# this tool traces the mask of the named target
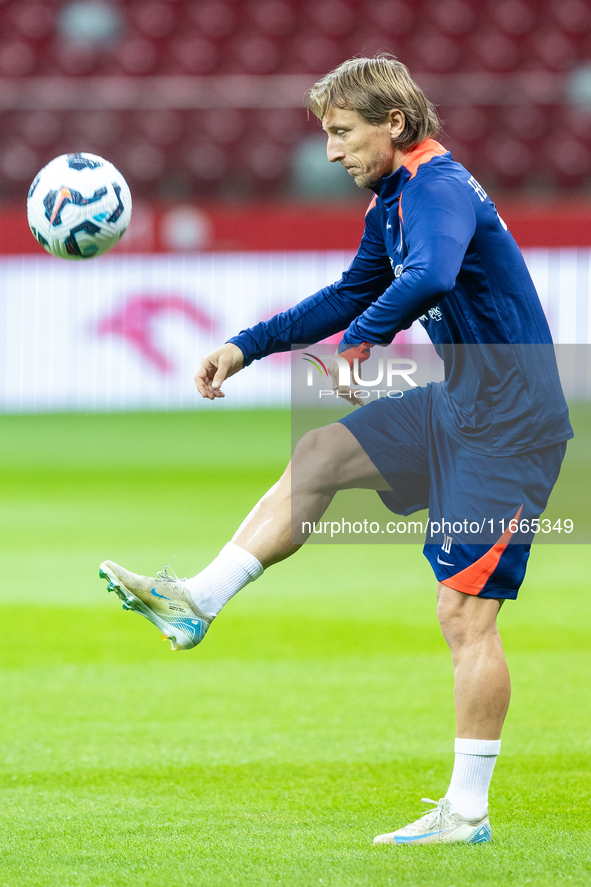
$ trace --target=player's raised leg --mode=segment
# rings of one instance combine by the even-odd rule
[[[138,612],[158,627],[164,639],[170,640],[172,649],[189,649],[200,643],[212,621],[226,603],[246,585],[261,576],[264,569],[290,556],[301,547],[309,534],[302,531],[304,523],[312,524],[320,518],[339,489],[360,488],[385,490],[390,489],[354,436],[340,422],[307,433],[297,446],[292,460],[282,477],[260,500],[243,522],[233,538],[204,570],[192,578],[180,580],[170,571],[164,571],[154,578],[133,573],[108,560],[101,564],[100,575],[109,581],[109,588],[122,599],[124,608]]]
[[[304,525],[316,522],[324,513],[338,490],[357,488],[377,490],[390,490],[389,486],[352,433],[341,423],[334,424],[308,432],[297,445],[294,455],[283,476],[259,502],[241,525],[233,538],[233,542],[253,554],[265,568],[288,557],[298,550],[310,535],[309,528],[304,531]]]

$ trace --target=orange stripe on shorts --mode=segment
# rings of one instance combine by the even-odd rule
[[[513,534],[509,526],[495,544],[480,558],[463,570],[448,579],[442,581],[441,584],[467,594],[478,595],[498,565],[499,561]],[[523,505],[521,505],[513,520],[518,520],[522,511]]]

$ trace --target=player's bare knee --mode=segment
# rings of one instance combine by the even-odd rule
[[[466,615],[461,606],[451,596],[439,597],[437,608],[437,616],[441,629],[444,638],[451,649],[464,646],[468,640],[469,634],[468,622],[465,617]]]
[[[501,602],[470,595],[440,585],[438,591],[437,615],[444,638],[453,652],[472,645],[480,643],[492,635],[498,635],[496,618]]]

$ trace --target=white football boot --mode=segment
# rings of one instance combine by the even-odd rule
[[[377,836],[374,840],[374,844],[393,844],[397,845],[443,843],[483,843],[492,841],[490,825],[487,812],[480,820],[469,820],[457,813],[451,813],[448,798],[442,798],[437,802],[423,797],[422,802],[436,805],[434,809],[427,812],[414,822],[394,832]]]
[[[173,571],[166,567],[153,578],[132,573],[112,562],[106,561],[100,565],[99,576],[108,580],[108,592],[114,591],[123,603],[123,608],[140,613],[159,629],[163,640],[170,640],[172,650],[185,650],[193,648],[202,641],[213,619],[197,607],[187,589]]]

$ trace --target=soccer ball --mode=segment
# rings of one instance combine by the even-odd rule
[[[54,256],[75,260],[92,258],[104,254],[118,242],[128,227],[131,216],[132,203],[130,190],[124,178],[112,164],[98,156],[88,153],[72,153],[57,157],[42,169],[33,181],[28,194],[27,207],[28,222],[34,236],[43,247]]]

